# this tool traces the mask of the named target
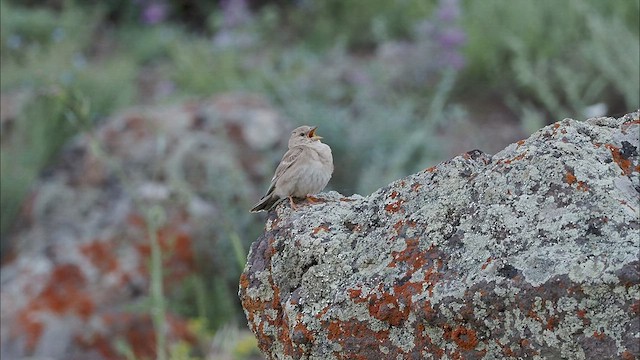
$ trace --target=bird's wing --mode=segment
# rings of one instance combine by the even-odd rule
[[[274,191],[275,185],[276,183],[292,166],[304,151],[304,148],[300,146],[297,146],[290,149],[285,153],[276,170],[271,182],[267,195],[268,195]]]

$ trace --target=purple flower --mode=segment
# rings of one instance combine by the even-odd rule
[[[441,0],[438,7],[437,12],[437,17],[440,21],[445,22],[451,22],[455,21],[459,18],[460,14],[460,8],[457,0]]]
[[[249,21],[250,14],[249,13],[249,8],[246,0],[223,0],[219,3],[222,11],[224,27],[231,28],[237,27]]]
[[[438,41],[441,46],[446,49],[452,48],[456,48],[465,43],[466,37],[465,33],[461,29],[457,28],[450,28],[444,30],[438,34]]]
[[[455,70],[461,70],[465,65],[465,60],[463,56],[459,52],[455,51],[446,51],[441,54],[441,62],[444,67],[449,67]]]
[[[151,2],[144,5],[141,17],[143,22],[147,24],[156,24],[161,22],[165,20],[167,16],[167,7],[164,3],[158,2]]]
[[[466,40],[466,35],[458,24],[461,14],[461,10],[458,0],[440,0],[438,6],[431,30],[431,38],[435,41],[439,48],[440,65],[458,70],[463,68],[465,64],[464,58],[460,52],[462,46]]]

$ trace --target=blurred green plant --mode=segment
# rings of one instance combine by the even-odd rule
[[[109,115],[113,110],[130,105],[135,97],[136,76],[141,65],[151,57],[159,54],[171,36],[165,33],[140,30],[142,36],[120,33],[121,38],[113,40],[99,28],[104,20],[104,11],[99,7],[88,10],[75,6],[65,6],[63,10],[38,9],[32,10],[9,5],[4,1],[0,1],[1,12],[0,39],[2,54],[0,88],[4,91],[59,86],[74,90],[86,97],[91,104],[91,115],[92,120]],[[128,40],[122,50],[109,53],[108,47],[110,42],[119,43],[121,39],[139,39],[134,45]],[[149,42],[156,48],[152,52]]]
[[[145,217],[147,226],[147,230],[151,246],[150,265],[150,291],[149,291],[151,303],[150,313],[152,318],[155,331],[156,347],[156,360],[163,360],[167,359],[166,348],[167,341],[166,336],[167,331],[166,326],[166,303],[163,284],[164,278],[164,272],[162,266],[163,257],[162,252],[158,237],[158,231],[166,222],[166,215],[163,208],[158,205],[154,205],[145,212]],[[123,183],[127,179],[122,179]]]
[[[169,55],[172,66],[171,77],[180,89],[186,93],[207,95],[227,91],[242,90],[244,78],[248,75],[243,67],[242,55],[235,49],[214,49],[209,42],[204,39],[194,39],[173,43],[169,48]]]
[[[433,1],[409,0],[394,1],[378,0],[354,0],[350,1],[332,0],[325,1],[302,1],[297,7],[293,7],[283,14],[283,20],[291,33],[301,41],[313,48],[324,49],[333,47],[337,38],[344,42],[350,49],[369,49],[373,48],[383,41],[396,38],[410,38],[413,24],[429,15],[437,3]]]
[[[611,111],[620,112],[638,108],[640,96],[637,84],[640,77],[639,23],[640,1],[609,2],[576,0],[559,2],[548,0],[534,2],[519,0],[506,2],[491,0],[479,2],[466,1],[467,18],[464,24],[470,40],[466,51],[469,64],[464,85],[482,84],[490,93],[503,94],[514,110],[530,119],[536,118],[559,119],[566,117],[583,117],[587,107],[596,103],[605,103]],[[534,116],[532,111],[543,111],[543,116]],[[539,127],[545,124],[530,124],[529,127]],[[486,19],[499,19],[499,21],[486,21]]]
[[[0,205],[0,211],[3,251],[7,245],[4,237],[12,224],[32,183],[36,180],[42,170],[52,162],[59,151],[85,120],[87,113],[87,104],[73,91],[61,88],[51,88],[28,98],[29,103],[14,121],[14,125],[8,129],[4,129],[2,135],[2,150],[0,154],[0,169],[1,174],[0,189],[1,196]]]

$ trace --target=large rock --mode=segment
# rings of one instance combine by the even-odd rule
[[[240,280],[240,295],[250,327],[258,339],[260,348],[270,359],[493,359],[498,358],[581,359],[632,359],[640,357],[640,289],[638,268],[639,232],[639,116],[637,112],[620,118],[595,118],[584,122],[568,119],[555,123],[491,156],[476,150],[395,182],[366,197],[343,197],[335,191],[322,195],[319,203],[300,203],[296,212],[285,202],[268,216],[265,233],[253,244],[245,270]]]
[[[289,127],[288,122],[260,97],[239,94],[218,96],[188,103],[161,107],[131,109],[109,118],[91,134],[83,134],[68,147],[60,162],[39,180],[26,203],[11,242],[15,244],[13,257],[2,264],[0,355],[2,359],[42,358],[55,359],[125,359],[124,347],[139,359],[156,358],[155,330],[150,314],[150,257],[154,237],[161,250],[164,280],[164,299],[170,304],[185,304],[187,280],[200,276],[209,284],[220,281],[215,289],[220,299],[231,299],[237,275],[226,284],[222,275],[234,273],[223,260],[230,257],[225,240],[229,231],[236,231],[241,238],[243,229],[260,226],[258,218],[250,218],[247,210],[262,193],[264,180],[272,175],[272,160],[278,160],[288,137],[280,129]],[[185,316],[169,311],[165,330],[168,347],[184,340],[196,347],[197,339]],[[227,298],[221,291],[230,288]]]

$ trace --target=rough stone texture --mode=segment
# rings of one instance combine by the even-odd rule
[[[238,94],[215,97],[173,106],[131,109],[108,119],[93,133],[93,139],[84,134],[66,149],[61,161],[43,176],[24,205],[18,228],[11,238],[14,254],[2,264],[0,300],[1,304],[0,359],[118,359],[126,357],[117,348],[118,341],[128,345],[138,360],[155,358],[155,333],[149,313],[149,261],[151,250],[150,235],[155,233],[163,254],[165,298],[170,299],[188,277],[197,274],[207,276],[202,264],[223,268],[218,258],[229,254],[218,251],[219,230],[229,225],[230,201],[243,213],[264,190],[262,184],[272,173],[271,158],[278,160],[288,137],[279,130],[290,127],[283,118],[260,97]],[[185,318],[169,312],[167,331],[168,346],[182,340],[198,346]],[[149,214],[165,214],[156,226],[151,224]],[[238,226],[251,226],[235,217]]]
[[[319,202],[300,204],[295,212],[285,202],[268,216],[265,233],[253,244],[245,270],[240,280],[240,295],[250,328],[257,336],[261,350],[271,359],[489,359],[501,358],[566,359],[632,359],[640,357],[639,218],[639,116],[638,112],[619,118],[597,118],[584,121],[566,119],[546,127],[492,156],[474,150],[391,184],[366,197],[343,197],[334,191],[320,196]]]

